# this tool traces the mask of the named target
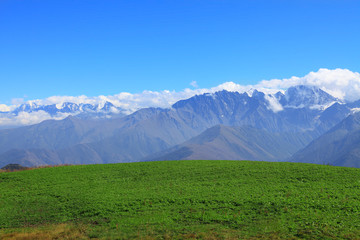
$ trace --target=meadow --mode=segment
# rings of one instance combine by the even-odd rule
[[[204,161],[173,161],[69,166],[0,173],[0,239],[175,239],[360,239],[360,169],[309,164],[238,161]]]

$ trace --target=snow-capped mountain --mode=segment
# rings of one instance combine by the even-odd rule
[[[279,101],[279,102],[283,107],[302,108],[312,108],[325,109],[336,102],[342,103],[342,101],[332,96],[319,88],[313,86],[309,86],[299,85],[299,86],[291,87],[283,94],[277,92],[276,97]]]
[[[87,114],[85,113],[92,114],[121,114],[124,110],[116,106],[110,102],[106,102],[103,104],[98,104],[94,105],[90,104],[84,104],[82,103],[78,104],[69,102],[65,102],[61,104],[42,105],[38,105],[32,102],[29,102],[21,105],[11,112],[13,114],[18,114],[21,112],[25,112],[29,113],[34,112],[43,111],[47,113],[51,116],[55,116],[59,113],[65,113],[73,115],[81,114]]]
[[[66,102],[55,104],[42,105],[34,101],[29,101],[19,106],[11,106],[4,110],[4,107],[0,113],[0,129],[12,128],[13,127],[36,124],[48,119],[60,120],[65,118],[68,116],[76,116],[83,119],[93,119],[114,118],[118,118],[127,115],[129,111],[115,105],[108,101],[94,104],[86,103],[80,103]]]

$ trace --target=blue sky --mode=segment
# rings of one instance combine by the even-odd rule
[[[360,1],[342,0],[300,0],[266,1],[250,0],[246,1],[208,0],[127,1],[93,0],[84,1],[56,0],[1,0],[0,5],[0,104],[10,104],[13,98],[37,99],[57,95],[66,95],[75,96],[83,94],[89,96],[110,95],[122,92],[136,93],[145,90],[159,91],[165,89],[179,91],[185,88],[191,88],[190,83],[195,80],[200,88],[209,88],[230,81],[241,84],[255,84],[264,79],[287,78],[294,76],[303,76],[320,68],[343,68],[360,73]]]

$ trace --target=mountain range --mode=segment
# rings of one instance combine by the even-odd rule
[[[41,105],[32,101],[27,102],[18,106],[12,110],[4,111],[0,111],[0,117],[9,118],[16,116],[23,113],[44,113],[51,117],[72,116],[76,116],[79,118],[87,119],[98,118],[121,117],[126,115],[126,110],[120,107],[115,106],[114,104],[108,101],[101,103],[94,104],[84,103],[78,103],[66,102],[59,104],[55,104]],[[13,127],[11,124],[7,127]]]
[[[222,159],[272,161],[295,161],[357,167],[359,162],[357,146],[357,124],[349,124],[346,134],[342,126],[358,116],[355,112],[360,106],[360,101],[346,103],[315,87],[300,85],[275,94],[267,94],[254,89],[244,93],[224,91],[199,95],[177,102],[170,108],[149,108],[141,109],[129,115],[125,115],[111,103],[95,107],[91,105],[66,103],[60,107],[55,105],[43,106],[21,106],[15,111],[45,111],[52,115],[61,112],[74,112],[78,114],[61,120],[47,120],[38,124],[16,128],[0,130],[0,167],[13,163],[18,163],[24,166],[30,166],[54,164],[81,164],[190,159]],[[334,141],[331,155],[322,153],[331,139]],[[99,117],[99,113],[105,115],[110,112],[115,113],[109,117]],[[346,147],[335,145],[346,143]]]

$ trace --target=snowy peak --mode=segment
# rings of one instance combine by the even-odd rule
[[[101,109],[103,111],[107,112],[111,112],[115,110],[116,109],[117,109],[112,103],[108,102],[107,101]]]
[[[340,102],[340,100],[332,96],[319,88],[312,86],[298,85],[300,86],[290,87],[281,98],[281,95],[279,101],[284,107],[297,108],[311,108],[324,109],[336,102]]]
[[[78,105],[74,103],[68,102],[66,102],[62,104],[62,106],[61,111],[64,112],[75,112],[79,111],[79,105]]]
[[[62,113],[74,115],[86,113],[95,114],[99,115],[100,114],[120,114],[124,110],[116,106],[110,102],[106,102],[103,104],[97,104],[95,105],[82,103],[78,104],[70,102],[65,102],[61,104],[39,105],[35,103],[30,102],[21,105],[11,112],[16,115],[22,112],[27,112],[27,113],[43,111],[47,113],[52,116]]]
[[[13,112],[31,112],[35,109],[39,107],[38,106],[37,104],[32,102],[27,102],[29,103],[22,104]]]

